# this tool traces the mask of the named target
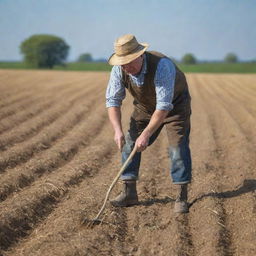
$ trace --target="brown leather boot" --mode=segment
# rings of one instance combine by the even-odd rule
[[[134,205],[138,203],[138,199],[136,187],[136,181],[134,180],[130,180],[128,181],[124,181],[123,184],[123,191],[114,199],[110,201],[111,204],[116,207],[125,207]]]
[[[189,211],[187,200],[187,184],[181,184],[183,185],[179,185],[179,189],[178,196],[175,202],[174,211],[176,213],[188,213]]]

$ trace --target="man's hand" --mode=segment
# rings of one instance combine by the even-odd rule
[[[137,149],[138,152],[144,151],[147,147],[149,143],[149,139],[152,135],[160,126],[163,122],[168,113],[168,111],[162,110],[155,110],[155,111],[152,116],[149,123],[142,133],[137,139],[136,141]]]
[[[125,143],[125,138],[123,132],[119,131],[117,132],[115,132],[114,139],[120,151],[121,151]]]
[[[125,143],[125,138],[122,130],[121,117],[121,112],[120,107],[109,107],[108,110],[109,119],[110,119],[112,125],[115,132],[114,139],[120,151],[121,151]]]
[[[150,134],[148,132],[144,131],[137,139],[136,141],[137,151],[140,152],[144,151],[147,147],[149,143]]]

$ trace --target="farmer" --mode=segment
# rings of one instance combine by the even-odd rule
[[[184,213],[188,212],[187,194],[187,184],[191,182],[191,158],[189,145],[190,123],[191,108],[190,104],[191,100],[185,76],[169,58],[158,52],[154,52],[146,51],[148,44],[144,43],[138,43],[134,35],[127,34],[118,38],[114,44],[115,52],[108,60],[109,64],[113,65],[106,93],[106,106],[108,110],[108,115],[114,130],[114,139],[118,147],[122,153],[123,164],[136,144],[137,152],[125,169],[121,176],[124,186],[123,190],[120,195],[110,202],[117,207],[124,207],[134,205],[138,203],[138,199],[136,187],[136,182],[138,178],[141,156],[141,152],[154,142],[163,128],[166,128],[169,145],[169,157],[171,161],[170,173],[174,184],[178,186],[178,193],[174,208],[175,213]],[[134,109],[130,119],[130,124],[128,132],[125,137],[122,127],[121,118],[121,105],[126,93],[126,88],[134,99]]]

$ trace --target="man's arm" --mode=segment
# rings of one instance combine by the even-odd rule
[[[109,119],[113,127],[114,131],[114,139],[119,149],[121,150],[124,144],[124,135],[122,130],[121,117],[121,111],[120,106],[121,108],[122,101],[125,97],[125,89],[121,81],[122,80],[121,71],[119,67],[115,66],[112,69],[111,73],[110,78],[106,92],[106,106],[108,110],[108,113]]]
[[[151,118],[149,123],[142,133],[141,134],[136,141],[137,151],[141,151],[145,150],[148,145],[149,141],[149,139],[156,130],[160,127],[167,115],[169,111],[163,110],[155,110]]]
[[[121,112],[120,107],[109,107],[108,109],[108,113],[109,119],[111,123],[114,130],[115,136],[114,134],[114,139],[120,151],[122,148],[125,143],[124,132],[123,134],[121,119]]]

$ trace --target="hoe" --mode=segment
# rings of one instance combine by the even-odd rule
[[[110,193],[117,182],[119,178],[128,164],[129,162],[132,158],[136,152],[137,151],[137,147],[135,146],[129,156],[114,179],[107,192],[105,198],[104,202],[100,210],[96,216],[95,218],[91,219],[86,219],[88,218],[83,219],[82,224],[86,224],[87,226],[88,227],[93,228],[95,225],[103,223],[103,220],[99,218],[102,214],[106,206],[106,204],[109,198]]]

